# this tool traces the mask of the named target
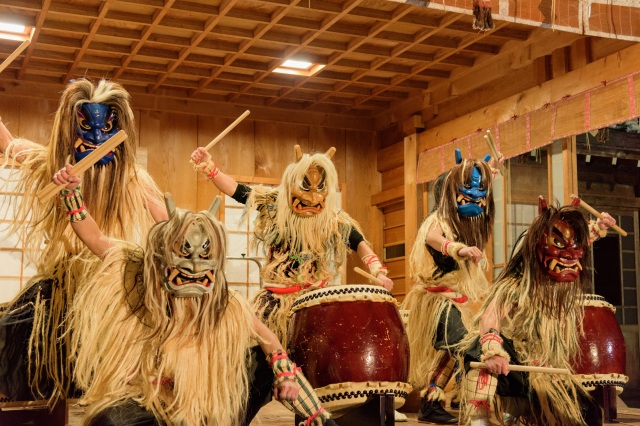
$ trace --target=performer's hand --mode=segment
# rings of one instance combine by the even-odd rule
[[[203,147],[198,147],[191,155],[191,160],[196,164],[200,164],[201,162],[206,163],[211,160],[211,156],[207,150]]]
[[[508,360],[501,356],[496,355],[489,358],[484,361],[486,368],[489,372],[495,374],[502,374],[506,375],[510,372]]]
[[[604,230],[616,224],[616,220],[606,212],[602,212],[601,214],[602,218],[598,218],[596,222],[596,223],[599,228],[599,229]]]
[[[70,164],[66,164],[66,166],[54,174],[53,178],[53,182],[57,185],[65,185],[65,189],[71,190],[75,189],[80,185],[81,181],[80,177],[72,175],[72,167]]]
[[[494,158],[492,157],[489,161],[490,168],[497,169],[505,162],[505,158],[499,150],[498,152],[498,158]]]
[[[482,260],[483,256],[483,254],[481,250],[475,246],[468,246],[470,247],[465,247],[459,250],[458,252],[458,256],[470,258],[474,263],[478,263]]]
[[[378,279],[382,282],[383,287],[387,290],[391,292],[393,288],[394,284],[392,280],[387,277],[384,273],[378,273],[376,277]]]
[[[297,383],[293,380],[285,380],[280,383],[274,388],[274,398],[279,401],[283,401],[284,400],[289,401],[293,401],[297,399],[299,392],[299,387]]]

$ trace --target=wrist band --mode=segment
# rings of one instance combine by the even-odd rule
[[[482,354],[480,358],[482,362],[494,356],[500,356],[504,358],[508,361],[510,360],[510,356],[504,349],[502,345],[503,339],[496,333],[492,331],[489,331],[480,338],[480,342],[482,346]]]
[[[440,250],[443,255],[448,256],[448,247],[450,243],[451,245],[451,241],[447,239],[446,239],[442,242],[441,249],[442,250]]]
[[[267,356],[267,360],[273,371],[275,378],[275,383],[278,384],[286,380],[294,380],[297,373],[300,369],[291,361],[283,350],[276,350]]]
[[[206,176],[209,180],[213,180],[219,174],[219,170],[216,165],[216,164],[213,160],[209,160],[207,163],[202,166],[202,171]]]
[[[387,276],[388,272],[388,269],[382,265],[377,255],[373,254],[362,256],[361,260],[369,269],[370,274],[374,276],[374,277],[381,273]]]
[[[60,197],[62,200],[66,210],[66,212],[71,222],[78,222],[86,219],[87,215],[86,207],[84,204],[80,186],[72,190],[64,189],[60,190]]]

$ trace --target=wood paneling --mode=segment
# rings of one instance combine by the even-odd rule
[[[359,222],[367,239],[371,243],[372,249],[383,260],[383,243],[382,230],[383,216],[381,211],[371,204],[371,195],[380,190],[380,175],[377,171],[375,161],[376,143],[372,133],[352,131],[347,131],[345,137],[348,142],[345,148],[346,170],[340,180],[347,183],[343,207],[349,214]],[[353,271],[354,266],[362,267],[362,262],[355,256],[350,256],[348,264],[347,277],[348,282],[362,282],[362,277]]]
[[[150,154],[147,169],[155,180],[162,191],[171,193],[177,206],[185,209],[196,210],[197,198],[197,176],[189,162],[190,155],[197,146],[197,116],[168,113],[143,111],[141,115],[140,128],[140,146],[147,148]]]
[[[386,229],[404,225],[405,221],[405,211],[403,207],[402,209],[389,212],[387,212],[385,208],[384,223],[384,229]]]
[[[405,170],[403,166],[383,171],[381,175],[382,182],[382,186],[381,188],[383,191],[389,189],[404,185]]]
[[[405,226],[399,226],[401,227],[396,227],[384,230],[384,243],[385,247],[401,244],[404,244],[405,240]]]

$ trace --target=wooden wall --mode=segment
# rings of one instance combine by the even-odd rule
[[[343,191],[343,209],[360,222],[367,238],[380,256],[382,248],[382,213],[371,205],[371,195],[380,191],[380,175],[376,169],[376,141],[373,132],[330,129],[297,124],[285,124],[252,120],[250,115],[211,150],[212,155],[221,170],[237,178],[279,180],[284,169],[294,158],[294,145],[299,144],[304,152],[318,151],[323,152],[332,146],[337,148],[334,159]],[[189,162],[190,153],[198,146],[205,146],[234,120],[228,119],[143,109],[137,109],[133,105],[138,127],[140,145],[147,152],[147,169],[163,191],[170,192],[179,207],[195,210],[207,208],[216,192],[213,185],[194,172]],[[14,137],[22,137],[41,143],[47,143],[57,105],[56,101],[0,95],[0,115]],[[362,265],[353,253],[349,258],[347,283],[363,283],[363,278],[353,272],[353,267]]]

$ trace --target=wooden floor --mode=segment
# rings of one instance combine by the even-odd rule
[[[283,406],[279,403],[274,401],[266,405],[259,413],[257,417],[251,424],[251,426],[294,426],[294,416]],[[622,408],[618,406],[618,416],[615,425],[627,425],[640,426],[640,409],[630,408]],[[419,423],[416,419],[416,413],[406,413],[409,419],[407,422],[397,422],[397,426],[412,426],[423,425],[426,423]],[[451,411],[452,414],[456,415],[456,411]]]
[[[251,424],[251,426],[294,426],[294,415],[278,402],[273,401],[262,408],[258,415]],[[617,425],[640,426],[640,408],[628,408],[619,398],[618,400],[618,415],[615,424]],[[83,410],[73,403],[68,404],[69,411],[68,426],[77,426],[81,425]],[[419,423],[416,418],[416,413],[405,413],[409,420],[405,422],[397,422],[397,426],[412,426],[423,425],[426,423]],[[0,426],[15,426],[15,424],[7,424],[3,419],[2,411],[0,409]],[[19,423],[22,425],[34,424],[34,423]],[[450,411],[452,414],[457,415],[456,411]],[[498,422],[492,421],[493,426]],[[35,423],[37,426],[42,423]]]

